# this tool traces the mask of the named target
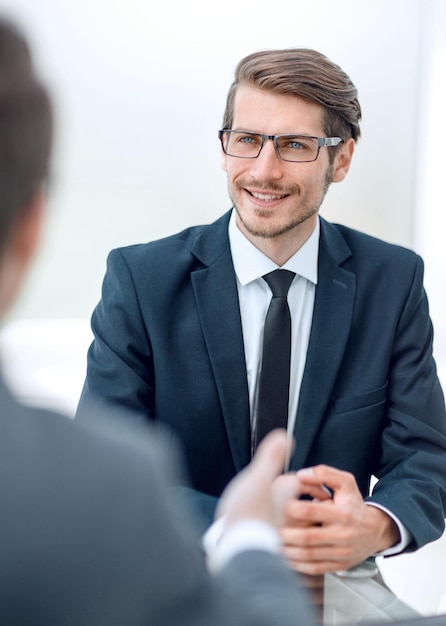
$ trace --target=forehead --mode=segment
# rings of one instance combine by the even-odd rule
[[[323,118],[324,110],[322,106],[305,100],[297,96],[279,94],[247,84],[240,84],[237,89],[234,100],[234,112],[232,128],[237,129],[250,130],[267,134],[295,133],[315,135],[319,136],[324,134],[323,125]]]

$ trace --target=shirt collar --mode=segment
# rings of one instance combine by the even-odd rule
[[[235,272],[241,285],[245,285],[280,267],[266,256],[248,240],[236,225],[236,214],[234,209],[230,219],[228,231],[231,251]],[[319,219],[317,219],[315,228],[309,238],[297,252],[281,267],[292,271],[317,285],[318,273],[318,258],[320,227]]]

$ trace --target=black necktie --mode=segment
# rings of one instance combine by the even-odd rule
[[[295,274],[287,270],[276,270],[262,277],[271,288],[273,295],[266,316],[264,329],[262,361],[257,402],[257,421],[255,426],[254,449],[266,435],[266,434],[275,428],[286,428],[288,417],[289,388],[291,342],[291,320],[287,297],[288,291]]]

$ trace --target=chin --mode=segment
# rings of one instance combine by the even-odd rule
[[[277,221],[270,218],[263,218],[259,217],[259,218],[247,220],[241,219],[244,230],[253,236],[264,238],[275,238],[293,229],[295,225],[291,224],[278,223]]]

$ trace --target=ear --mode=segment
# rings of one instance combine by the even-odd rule
[[[221,154],[221,167],[223,171],[227,172],[227,158],[226,154],[225,154],[222,149]]]
[[[342,143],[340,148],[336,155],[333,166],[332,182],[341,182],[346,176],[349,170],[353,155],[355,147],[355,143],[352,137],[346,141],[347,142]]]
[[[18,262],[24,266],[28,264],[34,255],[39,242],[43,223],[45,202],[44,194],[43,190],[36,193],[26,209],[18,220],[11,234],[10,245],[10,250],[15,255]]]
[[[0,315],[11,307],[24,281],[29,266],[39,242],[44,213],[44,193],[38,192],[23,213],[13,226],[4,250],[0,260]]]

